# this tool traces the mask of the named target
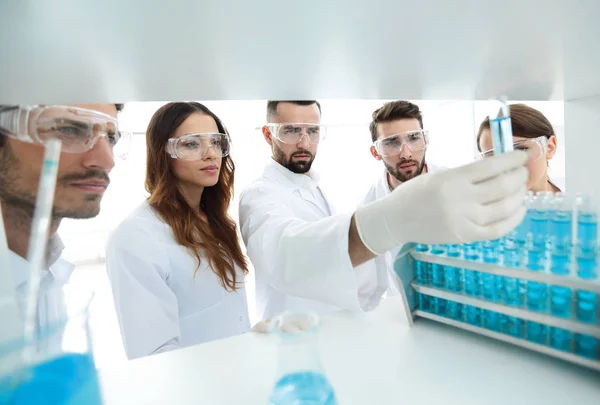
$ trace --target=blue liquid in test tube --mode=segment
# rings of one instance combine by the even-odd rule
[[[590,291],[577,291],[576,296],[576,315],[577,319],[583,322],[590,323],[596,323],[598,319],[597,315],[598,309],[598,294]]]
[[[445,316],[446,316],[446,305],[447,301],[444,299],[436,297],[431,297],[432,306],[432,310],[436,315]]]
[[[430,253],[437,255],[441,255],[445,253],[446,251],[446,245],[440,244],[433,244],[435,245],[431,245]]]
[[[499,332],[501,331],[500,314],[497,313],[493,311],[487,310],[483,310],[483,323],[485,328],[494,331]]]
[[[546,242],[548,235],[549,223],[549,215],[550,211],[549,207],[550,201],[546,194],[537,194],[533,200],[533,205],[528,211],[530,226],[530,237],[531,242],[529,247],[527,268],[532,271],[544,271],[546,263]]]
[[[492,138],[492,144],[495,156],[496,155],[502,154],[513,150],[513,144],[512,127],[510,115],[510,108],[506,100],[491,99],[489,106],[489,115],[490,131]]]
[[[548,339],[548,327],[545,325],[531,321],[526,322],[527,336],[527,340],[535,343],[542,344],[546,344]]]
[[[450,244],[446,245],[446,253],[448,257],[460,257],[461,253],[461,245],[457,244]]]
[[[418,305],[419,309],[420,309],[427,312],[432,312],[432,298],[431,296],[419,293],[418,296]]]
[[[552,327],[550,329],[550,346],[556,349],[563,351],[569,352],[571,348],[571,344],[573,335],[570,331],[564,329]]]
[[[521,291],[520,282],[517,278],[505,277],[503,281],[504,292],[503,297],[505,304],[517,307],[521,307],[523,304],[523,298],[524,296]]]
[[[550,291],[551,306],[550,309],[552,315],[564,318],[571,318],[572,296],[572,292],[570,288],[559,286],[551,286]]]
[[[462,292],[463,288],[462,283],[462,269],[460,268],[449,266],[445,266],[445,277],[446,289],[455,292]]]
[[[500,258],[499,251],[499,240],[490,240],[481,242],[482,256],[484,263],[498,263]]]
[[[589,335],[575,334],[575,353],[581,356],[586,357],[592,359],[600,359],[599,349],[600,351],[600,341],[594,337]]]
[[[467,243],[463,244],[463,257],[467,260],[472,261],[476,261],[480,259],[481,257],[481,244],[477,242],[473,242],[475,243]]]
[[[542,312],[547,310],[547,304],[548,298],[547,294],[548,290],[548,286],[542,283],[529,281],[527,283],[527,308],[533,311],[537,311]]]
[[[432,274],[432,283],[434,287],[439,288],[444,288],[445,286],[445,270],[443,265],[437,264],[431,264]]]
[[[459,303],[452,301],[447,301],[446,304],[446,317],[459,321],[463,321],[463,308],[462,310],[463,305]]]
[[[597,277],[597,262],[598,250],[597,231],[598,223],[596,209],[590,196],[586,195],[580,195],[577,199],[577,227],[578,243],[577,254],[578,276],[584,279],[593,279]]]
[[[480,272],[464,269],[464,290],[467,295],[475,297],[479,297],[481,295]]]
[[[429,246],[426,244],[416,243],[415,250],[418,252],[426,252],[429,250]]]
[[[430,285],[432,281],[431,264],[427,262],[420,261],[416,261],[415,266],[416,264],[416,272],[417,280],[418,284],[423,285]]]
[[[482,292],[484,299],[489,301],[496,302],[500,300],[500,292],[502,288],[502,281],[500,276],[495,275],[487,273],[481,273],[482,287]]]
[[[464,318],[465,322],[471,325],[481,327],[482,325],[482,310],[476,307],[468,305],[463,305]]]
[[[506,319],[506,324],[504,330],[508,335],[519,338],[524,338],[524,321],[519,318],[511,316],[506,316],[505,321]]]
[[[572,246],[572,228],[573,224],[572,217],[572,206],[570,202],[563,193],[557,193],[551,204],[550,223],[551,262],[551,273],[558,275],[566,275],[570,273],[570,262]]]

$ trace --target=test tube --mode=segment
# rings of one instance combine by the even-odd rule
[[[482,287],[482,294],[485,299],[489,301],[496,302],[500,300],[500,294],[502,287],[502,282],[501,277],[493,274],[485,273],[481,273]]]
[[[464,289],[466,294],[470,296],[477,297],[481,296],[481,286],[480,273],[476,271],[470,270],[465,268],[463,274],[464,272]]]
[[[597,230],[598,224],[596,208],[590,195],[579,195],[576,202],[577,212],[577,272],[579,277],[585,279],[593,279],[597,277],[597,255],[598,249]]]
[[[505,316],[504,321],[505,319],[505,328],[503,329],[508,335],[519,338],[524,338],[524,323],[522,319],[516,317],[510,316]]]
[[[546,240],[548,235],[549,217],[549,205],[551,201],[546,193],[540,193],[533,198],[532,206],[529,210],[530,216],[530,225],[529,246],[527,268],[531,271],[541,272],[545,270],[546,264]],[[536,311],[545,311],[547,308],[547,302],[548,288],[546,284],[533,281],[527,281],[527,305],[528,309]]]
[[[443,244],[432,244],[431,247],[430,252],[433,254],[437,255],[441,255],[445,253],[446,251],[446,246]]]
[[[463,256],[466,260],[475,261],[479,260],[481,257],[481,247],[480,243],[476,242],[472,243],[464,243],[462,247],[463,247]]]
[[[572,205],[568,198],[562,193],[557,193],[551,202],[550,215],[550,232],[551,254],[551,273],[558,275],[567,275],[570,271],[570,262],[572,246]]]
[[[485,328],[493,331],[500,332],[501,330],[500,318],[500,314],[497,313],[493,311],[487,310],[483,310],[483,323]]]
[[[459,303],[452,301],[448,300],[446,303],[446,316],[451,319],[453,319],[459,321],[463,321],[463,308],[462,310],[463,305]]]
[[[418,305],[419,309],[420,309],[427,312],[432,312],[432,301],[431,303],[432,298],[431,296],[424,294],[418,293]]]
[[[429,250],[429,246],[427,244],[417,243],[416,242],[415,249],[418,252],[426,252]]]
[[[576,316],[578,320],[583,322],[590,323],[596,323],[598,319],[597,313],[598,311],[598,294],[594,292],[590,291],[577,291],[576,296]]]
[[[432,312],[438,315],[442,316],[446,316],[446,305],[447,301],[444,299],[436,297],[431,297],[432,308]]]
[[[482,309],[469,305],[463,305],[464,321],[471,325],[480,327],[482,324]]]
[[[461,253],[461,245],[459,244],[450,244],[446,245],[446,253],[448,257],[460,257]]]
[[[599,351],[600,349],[600,341],[596,338],[590,335],[576,334],[575,337],[575,353],[581,356],[586,357],[592,359],[599,359],[600,355]]]
[[[548,339],[548,328],[546,325],[531,321],[527,321],[526,326],[527,332],[526,337],[529,341],[540,344],[546,344]]]
[[[513,149],[512,128],[510,114],[510,108],[506,100],[492,99],[494,100],[490,100],[490,112],[489,116],[490,130],[492,137],[492,142],[495,156],[496,155],[512,151]]]
[[[439,288],[444,288],[445,286],[445,270],[443,265],[437,264],[431,264],[432,274],[432,283],[434,287]]]
[[[457,267],[449,266],[445,266],[445,277],[446,289],[455,292],[463,292],[462,273],[462,269]]]
[[[556,349],[567,352],[571,351],[571,345],[573,334],[569,331],[564,329],[552,327],[550,329],[550,346]]]
[[[417,260],[415,263],[417,280],[418,284],[423,285],[430,285],[432,276],[431,275],[431,267],[430,263]]]

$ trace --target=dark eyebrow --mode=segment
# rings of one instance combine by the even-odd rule
[[[63,124],[68,124],[78,128],[86,130],[90,128],[90,126],[80,121],[74,120],[67,118],[58,118],[54,120]]]

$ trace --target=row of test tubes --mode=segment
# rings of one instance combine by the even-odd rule
[[[592,360],[600,360],[600,340],[593,336],[575,333],[565,329],[548,326],[538,322],[530,321],[488,310],[424,294],[418,294],[418,306],[420,310],[474,326],[481,327],[494,332],[506,334],[515,338],[523,339],[536,344],[547,346],[559,350],[573,353]]]

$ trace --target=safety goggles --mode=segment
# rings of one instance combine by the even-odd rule
[[[307,123],[271,123],[266,125],[276,139],[286,144],[298,144],[305,136],[308,138],[309,144],[318,144],[320,141],[325,139],[327,130],[326,126],[321,124]]]
[[[210,148],[215,152],[216,157],[225,157],[229,155],[231,143],[229,135],[220,133],[197,133],[195,134],[187,134],[177,138],[173,138],[169,139],[166,148],[167,153],[173,158],[192,161],[195,160],[202,160],[206,155]]]
[[[119,131],[117,119],[111,116],[95,111],[82,108],[61,105],[41,106],[37,105],[31,106],[17,105],[13,106],[0,106],[0,135],[5,135],[27,143],[40,144],[45,144],[48,140],[57,139],[61,141],[62,145],[61,151],[69,153],[84,153],[92,149],[101,138],[106,138],[115,156],[125,158],[129,148],[130,134]]]
[[[538,160],[545,155],[547,148],[547,136],[540,136],[540,137],[513,142],[513,146],[514,150],[522,150],[526,152],[528,156],[526,164],[530,164]],[[494,151],[495,150],[491,149],[478,154],[476,157],[478,159],[483,159],[494,155]]]
[[[402,152],[402,147],[405,146],[412,152],[417,152],[426,149],[428,142],[428,131],[424,130],[417,130],[411,131],[405,133],[397,134],[377,140],[374,144],[378,154],[385,157],[398,155]]]

